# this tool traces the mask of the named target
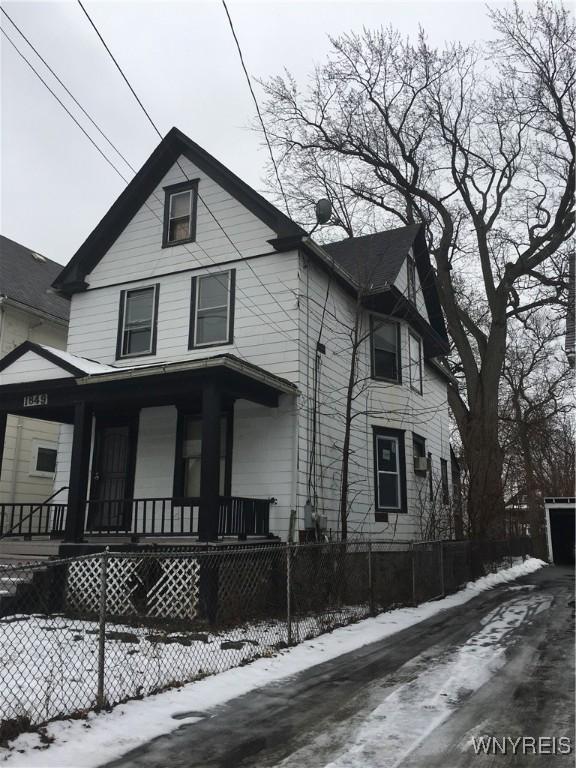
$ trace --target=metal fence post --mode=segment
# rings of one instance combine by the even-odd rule
[[[445,589],[445,585],[444,562],[444,543],[440,541],[439,546],[440,564],[441,586],[441,594],[443,598],[446,594]]]
[[[368,579],[369,601],[369,612],[371,616],[375,615],[374,587],[373,582],[373,574],[372,551],[372,544],[369,540],[368,544],[368,548],[367,552],[368,556]]]
[[[287,602],[286,606],[287,624],[287,644],[292,646],[292,628],[291,605],[291,547],[290,543],[287,543],[286,548],[286,596]]]
[[[105,706],[105,693],[104,689],[105,669],[105,642],[106,620],[107,584],[107,571],[108,563],[109,549],[108,546],[101,556],[101,572],[100,591],[99,614],[98,650],[97,691],[96,704],[97,708],[101,708]]]
[[[416,599],[416,552],[413,541],[411,544],[411,557],[412,579],[412,604],[415,605],[417,604]]]

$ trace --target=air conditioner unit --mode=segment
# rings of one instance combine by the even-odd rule
[[[414,471],[419,472],[426,473],[428,469],[428,459],[425,457],[414,457]]]

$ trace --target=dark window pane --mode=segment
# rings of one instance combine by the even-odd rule
[[[150,327],[145,329],[131,330],[126,331],[125,338],[125,347],[123,353],[126,354],[135,354],[148,352],[150,349],[151,331]]]
[[[170,217],[174,219],[188,217],[190,213],[191,201],[191,191],[189,190],[183,192],[174,194],[171,195],[170,204]]]
[[[226,308],[216,308],[218,309],[205,310],[199,311],[197,317],[197,326],[196,343],[199,344],[222,342],[227,340],[227,331],[228,321]]]
[[[39,447],[37,452],[36,471],[54,473],[56,468],[57,450]]]
[[[142,291],[136,291],[128,293],[126,299],[126,327],[143,323],[151,323],[153,309],[154,289],[150,288]]]
[[[379,481],[379,507],[399,508],[398,487],[398,475],[396,474],[379,473],[378,479]]]
[[[382,437],[378,437],[377,442],[377,447],[378,453],[377,457],[378,471],[397,472],[398,467],[397,458],[397,443],[395,439]]]
[[[397,357],[395,353],[386,352],[381,350],[375,349],[374,352],[374,375],[380,378],[396,379],[398,378]]]
[[[372,341],[373,345],[374,375],[379,378],[385,378],[394,380],[398,380],[398,372],[397,325],[393,323],[378,323],[374,321]]]
[[[226,307],[228,303],[228,293],[229,273],[209,276],[199,278],[198,305],[199,309],[219,307]]]
[[[413,445],[414,457],[418,458],[422,458],[426,456],[425,445],[425,441],[421,438],[414,436],[413,439]]]

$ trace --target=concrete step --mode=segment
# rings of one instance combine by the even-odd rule
[[[60,544],[59,540],[41,539],[36,539],[29,541],[25,541],[21,539],[0,539],[0,561],[6,558],[19,558],[24,561],[53,557],[57,555]]]

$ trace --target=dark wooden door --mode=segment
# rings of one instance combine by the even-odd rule
[[[132,494],[133,480],[133,459],[135,448],[131,423],[113,424],[97,423],[91,487],[90,512],[90,527],[94,530],[130,530],[131,518],[131,504],[129,500]]]

